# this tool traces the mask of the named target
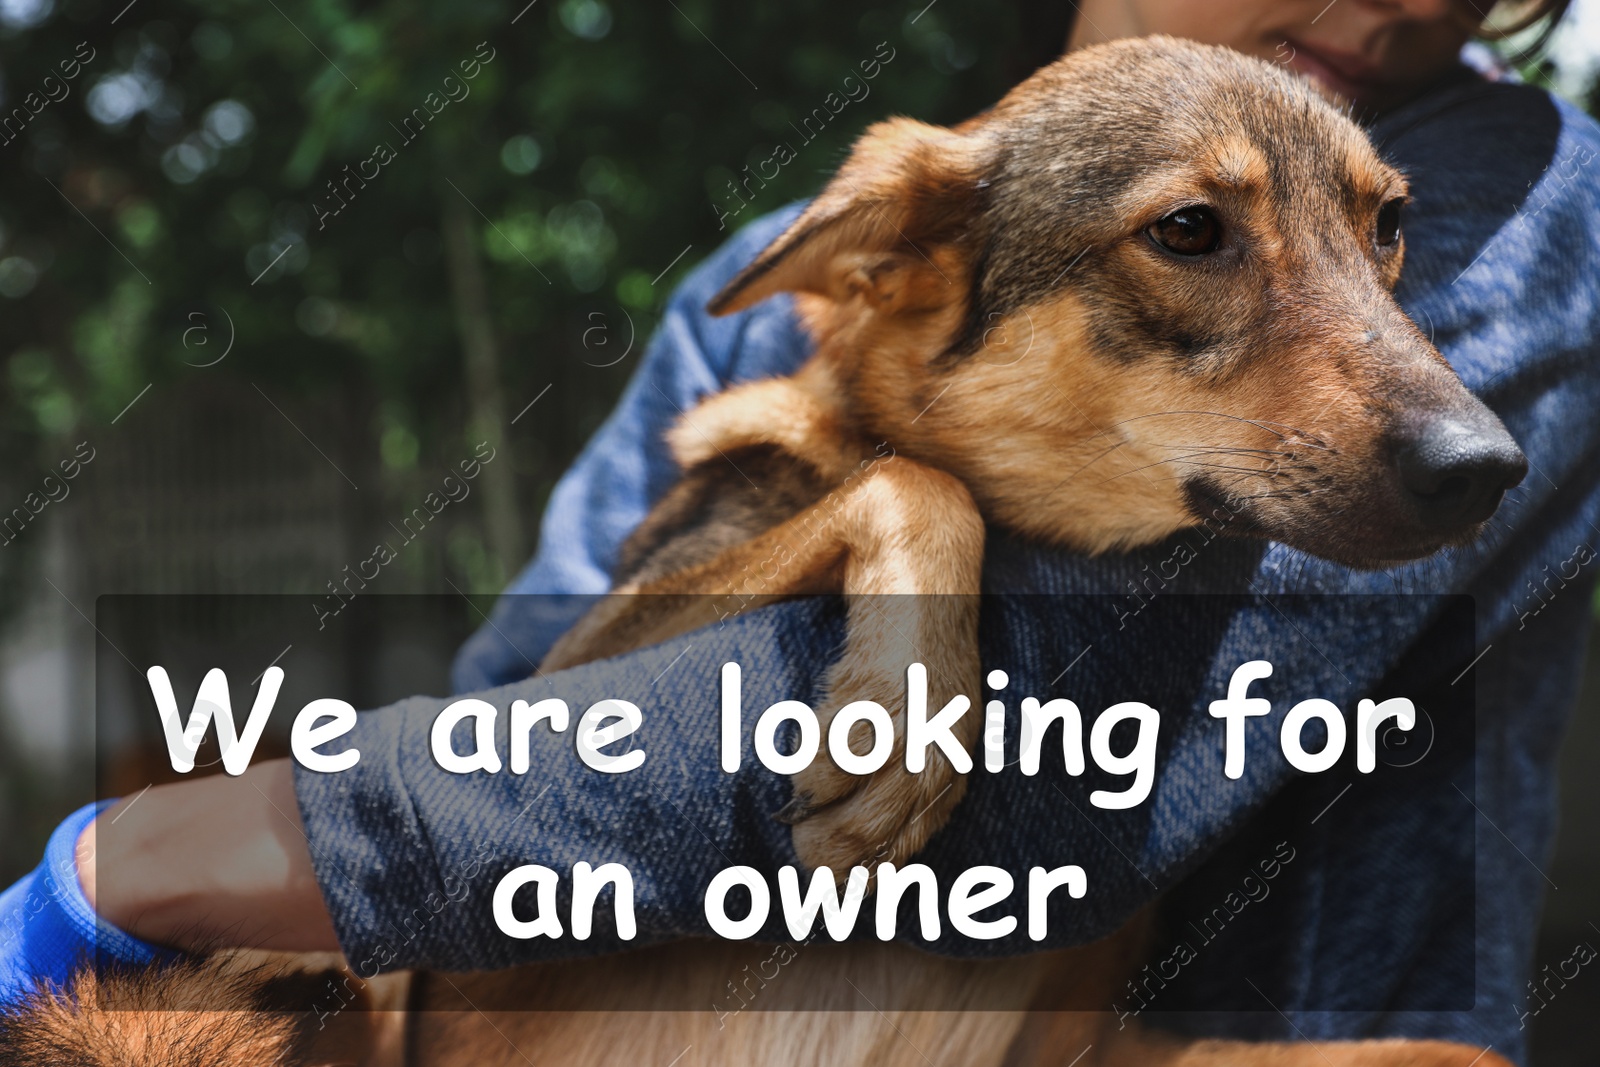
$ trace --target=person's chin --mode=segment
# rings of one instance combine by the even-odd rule
[[[1382,110],[1402,101],[1408,94],[1400,87],[1390,82],[1371,77],[1353,75],[1314,50],[1291,39],[1284,42],[1290,52],[1279,60],[1292,70],[1308,77],[1318,88],[1341,104],[1349,104],[1358,112]]]

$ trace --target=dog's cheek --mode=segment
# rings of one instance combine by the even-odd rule
[[[1094,354],[1116,365],[1161,361],[1171,364],[1174,371],[1200,381],[1213,380],[1229,369],[1238,354],[1249,351],[1248,338],[1261,336],[1263,313],[1262,286],[1254,274],[1209,269],[1204,266],[1164,262],[1137,243],[1129,242],[1107,252],[1085,270],[1080,284],[1091,313]]]

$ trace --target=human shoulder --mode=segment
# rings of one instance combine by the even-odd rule
[[[1406,221],[1406,267],[1399,294],[1404,304],[1450,291],[1451,303],[1469,300],[1483,308],[1485,300],[1534,287],[1535,302],[1544,303],[1574,288],[1593,289],[1595,265],[1600,262],[1600,239],[1590,224],[1600,204],[1600,127],[1577,107],[1533,86],[1471,77],[1437,91],[1373,124],[1371,134],[1386,158],[1408,175],[1413,194]]]

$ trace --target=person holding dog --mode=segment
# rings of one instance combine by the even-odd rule
[[[1426,562],[1372,577],[1282,548],[1223,542],[1197,569],[1248,573],[1251,588],[1284,595],[1305,592],[1473,592],[1482,611],[1478,645],[1499,645],[1506,659],[1479,680],[1477,884],[1453,889],[1432,884],[1424,860],[1398,850],[1370,864],[1369,877],[1435,894],[1430,921],[1472,929],[1472,959],[1463,963],[1449,939],[1405,935],[1352,900],[1321,899],[1306,929],[1284,934],[1296,964],[1350,981],[1383,975],[1383,1011],[1336,1012],[1286,1003],[1283,1015],[1178,1019],[1179,1026],[1243,1036],[1435,1036],[1493,1046],[1516,1057],[1522,1030],[1513,1010],[1542,895],[1540,874],[1517,854],[1539,856],[1550,841],[1552,744],[1574,690],[1589,585],[1551,602],[1537,641],[1526,640],[1525,585],[1595,532],[1600,496],[1592,475],[1600,444],[1589,415],[1600,391],[1594,349],[1600,330],[1600,252],[1588,227],[1600,198],[1593,160],[1600,134],[1577,110],[1459,59],[1487,14],[1468,0],[1212,0],[1087,0],[1078,7],[1068,47],[1157,32],[1225,45],[1302,73],[1352,107],[1413,180],[1408,259],[1398,295],[1468,382],[1498,410],[1538,471],[1530,497],[1486,553]],[[457,857],[422,852],[430,819],[460,827],[460,816],[429,812],[398,765],[370,755],[357,772],[319,780],[282,762],[259,765],[239,780],[214,779],[151,790],[113,832],[89,808],[62,825],[38,874],[0,897],[0,919],[21,933],[0,949],[8,996],[36,978],[63,978],[87,944],[136,964],[179,950],[223,944],[247,923],[261,947],[368,955],[376,928]],[[509,592],[587,595],[609,589],[620,543],[677,476],[656,442],[679,412],[722,384],[793,372],[808,342],[786,308],[769,303],[720,322],[703,311],[709,298],[793,218],[792,210],[754,223],[699,268],[671,301],[662,331],[615,413],[551,497],[538,554]],[[1282,780],[1260,780],[1248,809],[1176,813],[1115,891],[1135,902],[1198,875],[1227,834],[1245,829],[1229,848],[1265,847],[1247,821],[1286,787]],[[578,617],[543,600],[537,615],[512,595],[460,655],[455,684],[464,693],[517,683]],[[1005,539],[990,547],[985,583],[1001,589],[1118,590],[1160,553],[1078,559]],[[1351,649],[1374,678],[1387,676],[1410,650],[1427,647],[1432,619],[1403,613],[1369,622],[1329,612],[1298,618],[1296,633],[1312,646]],[[469,970],[512,963],[450,915],[391,964]],[[508,828],[529,797],[513,795],[502,812],[476,813],[473,828],[524,843],[523,863],[545,859],[538,833]],[[1302,895],[1333,887],[1338,840],[1310,833]],[[655,917],[661,932],[698,919],[697,860]],[[1421,848],[1432,812],[1395,814],[1392,840]],[[129,898],[93,898],[95,866],[115,863]],[[227,858],[204,885],[175,857],[192,850]],[[361,736],[398,736],[404,710],[372,715]],[[1349,937],[1335,961],[1316,935],[1321,926]],[[1459,980],[1428,981],[1429,971],[1475,974],[1463,1007]],[[1529,4],[1527,18],[1558,18],[1564,3]],[[1224,971],[1234,962],[1221,945],[1202,965]],[[380,879],[359,874],[378,859],[392,863]],[[363,752],[400,747],[372,739]],[[759,853],[777,836],[743,845]],[[1316,668],[1318,651],[1296,660]],[[1083,941],[1107,931],[1085,926]]]

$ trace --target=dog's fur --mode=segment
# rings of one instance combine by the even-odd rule
[[[677,424],[669,442],[685,474],[627,542],[616,590],[552,649],[545,670],[628,651],[780,597],[844,592],[851,611],[845,652],[828,676],[828,692],[897,707],[905,663],[928,662],[932,706],[977,688],[976,606],[986,522],[1089,554],[1147,544],[1203,522],[1357,565],[1420,557],[1478,530],[1425,528],[1409,515],[1394,475],[1394,441],[1419,417],[1491,418],[1393,301],[1402,245],[1377,239],[1379,211],[1407,195],[1404,177],[1379,160],[1365,135],[1303,82],[1234,52],[1154,38],[1086,49],[1040,71],[989,111],[952,130],[900,118],[869,128],[845,166],[794,224],[712,302],[723,313],[789,291],[818,348],[794,376],[740,385],[708,399]],[[563,1012],[583,985],[635,982],[646,1005],[651,980],[715,992],[749,955],[700,941],[650,953],[462,978],[418,975],[411,1018],[412,1063],[601,1063],[917,1064],[929,1058],[966,1064],[1098,1064],[1505,1067],[1495,1053],[1431,1042],[1260,1044],[1176,1041],[1121,1028],[1111,1014],[1056,1011],[1064,1004],[1106,1003],[1142,957],[1149,930],[1141,917],[1107,942],[1003,964],[928,960],[896,947],[816,946],[790,979],[824,1008],[850,975],[877,967],[959,1004],[963,991],[1008,982],[1035,1012],[746,1012],[722,1025],[708,1012]],[[786,809],[802,859],[840,872],[876,856],[914,854],[962,798],[963,780],[937,755],[921,775],[888,768],[863,781],[822,760],[796,778],[796,801]],[[1216,252],[1191,259],[1165,252],[1148,234],[1160,220],[1202,204],[1223,220]],[[9,1024],[65,1032],[93,1014],[56,1004]],[[138,1063],[191,1063],[159,1054]]]

